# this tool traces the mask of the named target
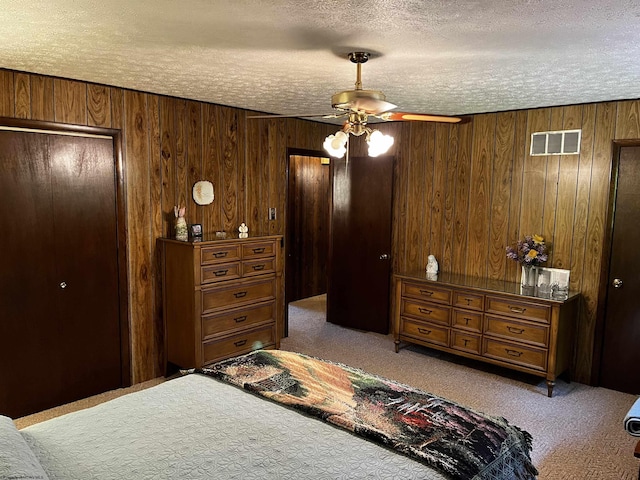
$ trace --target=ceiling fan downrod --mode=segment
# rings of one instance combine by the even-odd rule
[[[357,64],[357,73],[355,87],[356,90],[362,90],[361,71],[361,65],[367,62],[369,58],[370,54],[366,52],[351,52],[348,56],[350,61]]]

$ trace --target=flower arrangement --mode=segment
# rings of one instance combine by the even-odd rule
[[[538,266],[548,260],[547,249],[544,239],[541,235],[526,235],[523,240],[519,241],[514,245],[508,246],[506,248],[506,257],[513,260],[524,266]]]

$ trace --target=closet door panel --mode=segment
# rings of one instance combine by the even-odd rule
[[[61,343],[67,347],[62,350],[63,370],[62,382],[68,401],[88,396],[121,386],[118,270],[117,255],[115,179],[115,169],[112,139],[75,137],[51,135],[49,148],[51,163],[54,230],[57,282],[65,284],[65,289],[60,288],[56,298],[60,317]]]
[[[60,358],[57,354],[59,331],[54,299],[58,292],[54,265],[53,230],[51,199],[51,173],[48,158],[48,140],[46,135],[21,132],[0,131],[0,248],[2,263],[0,274],[0,414],[15,416],[42,410],[60,402]]]
[[[81,137],[20,131],[0,131],[0,248],[2,263],[0,274],[0,413],[14,418],[122,386],[122,371],[117,238],[116,177],[112,138]]]

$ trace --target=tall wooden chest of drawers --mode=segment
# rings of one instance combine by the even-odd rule
[[[264,236],[241,239],[230,239],[194,242],[184,242],[171,239],[159,239],[158,243],[162,251],[163,299],[163,315],[165,331],[166,362],[182,368],[202,367],[223,359],[249,352],[258,348],[279,348],[283,325],[284,302],[282,277],[281,236]]]
[[[544,377],[547,382],[549,398],[552,394],[557,376],[570,368],[573,355],[573,335],[577,313],[579,294],[571,292],[566,300],[556,300],[537,297],[534,289],[529,295],[521,293],[520,284],[441,273],[436,279],[429,280],[423,272],[394,275],[395,289],[394,333],[397,353],[401,341],[409,342]]]

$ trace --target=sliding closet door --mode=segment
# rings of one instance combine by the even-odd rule
[[[0,280],[0,414],[16,417],[122,386],[118,272],[116,184],[112,138],[79,137],[26,132],[4,132],[0,133],[0,217],[3,264]]]

